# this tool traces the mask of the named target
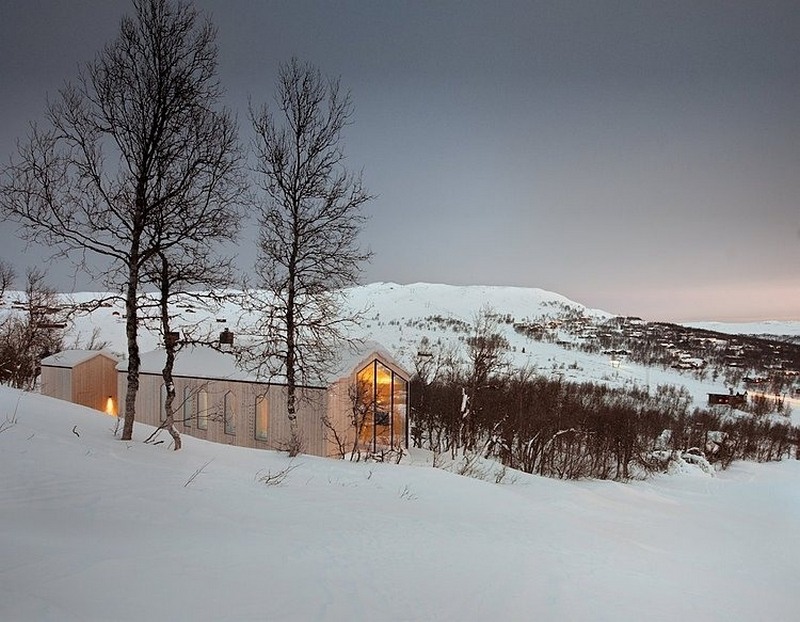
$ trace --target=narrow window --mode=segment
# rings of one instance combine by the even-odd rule
[[[408,383],[396,374],[393,374],[392,415],[392,447],[403,447],[406,443],[406,437],[407,406],[408,400]]]
[[[374,361],[357,373],[355,391],[353,395],[352,412],[358,440],[360,446],[366,448],[373,447],[375,428],[374,424],[375,396],[375,363]]]
[[[197,394],[196,402],[197,406],[196,414],[197,416],[197,427],[201,430],[207,430],[208,424],[208,395],[205,390],[201,389]]]
[[[182,418],[183,422],[186,427],[190,427],[192,416],[192,395],[190,386],[185,386],[183,391]]]
[[[166,421],[166,400],[167,392],[166,385],[162,383],[160,390],[160,403],[159,407],[160,415],[160,421],[162,422]]]
[[[266,395],[258,395],[255,400],[255,439],[264,441],[268,440],[269,409],[268,404],[268,400]]]
[[[392,389],[392,374],[391,370],[376,360],[375,404],[374,417],[374,438],[375,446],[391,446],[392,442],[391,433]]]
[[[223,414],[224,430],[225,434],[235,435],[235,426],[234,422],[235,414],[235,401],[232,392],[226,392],[223,398]]]

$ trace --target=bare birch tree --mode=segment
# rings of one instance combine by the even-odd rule
[[[500,334],[499,325],[496,314],[491,307],[483,306],[475,317],[470,335],[466,338],[468,366],[464,380],[463,396],[461,412],[461,428],[462,444],[465,449],[471,451],[475,450],[478,442],[480,418],[478,398],[480,392],[488,386],[507,366],[506,355],[508,348],[507,340]]]
[[[166,215],[178,224],[187,205],[209,205],[220,199],[229,180],[232,159],[230,135],[236,131],[227,111],[216,111],[221,92],[216,76],[216,29],[189,5],[169,0],[133,0],[134,15],[122,18],[119,35],[80,71],[77,81],[65,85],[47,109],[45,127],[33,125],[27,140],[18,144],[18,152],[4,170],[0,205],[5,215],[21,224],[26,238],[54,248],[61,254],[72,257],[81,268],[87,269],[86,253],[106,260],[102,269],[106,285],[120,289],[125,300],[128,367],[123,440],[132,438],[140,360],[138,341],[139,315],[137,302],[143,265],[179,243],[176,237],[162,236],[154,222]]]
[[[270,294],[263,330],[264,335],[279,342],[280,372],[285,375],[287,386],[287,412],[292,436],[289,447],[296,448],[297,426],[296,421],[297,385],[318,378],[343,338],[343,318],[339,312],[339,289],[355,283],[362,263],[371,255],[359,248],[357,237],[365,220],[362,207],[371,197],[362,184],[361,174],[354,175],[347,170],[342,145],[343,130],[351,121],[352,105],[349,94],[341,91],[338,79],[325,79],[315,67],[293,59],[281,68],[273,107],[250,108],[250,116],[255,130],[254,149],[257,160],[255,170],[260,188],[261,225],[258,272],[263,286]]]

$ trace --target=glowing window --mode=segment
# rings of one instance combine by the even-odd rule
[[[375,396],[374,402],[375,406],[374,418],[375,428],[374,432],[376,444],[382,446],[392,446],[392,436],[390,412],[391,412],[392,388],[392,374],[391,370],[376,360],[375,365],[376,369]]]
[[[405,443],[405,432],[407,416],[408,382],[376,359],[371,364],[359,371],[356,376],[358,415],[356,422],[359,442],[362,447],[369,447],[375,450],[378,446],[389,447],[402,447]]]
[[[269,410],[268,400],[266,395],[258,395],[255,400],[255,439],[264,441],[268,440]]]

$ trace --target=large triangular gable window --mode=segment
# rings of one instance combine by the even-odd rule
[[[408,382],[403,378],[378,360],[374,359],[371,363],[360,370],[356,376],[358,395],[363,420],[358,430],[360,446],[376,451],[379,447],[394,449],[406,446],[406,433],[408,390]]]

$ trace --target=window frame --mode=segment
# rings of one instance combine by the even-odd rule
[[[264,394],[256,395],[254,402],[254,440],[263,442],[269,440],[269,429],[270,413],[268,395]],[[264,417],[266,421],[263,428],[259,425],[262,409],[265,409]]]
[[[200,389],[196,395],[196,426],[198,430],[207,430],[209,417],[208,410],[208,392],[204,389]]]
[[[232,391],[228,390],[223,396],[223,430],[225,435],[232,436],[236,436],[236,421],[235,423],[236,408],[237,404]]]
[[[192,390],[190,386],[185,386],[183,392],[182,416],[182,420],[185,427],[191,427],[192,413]]]

